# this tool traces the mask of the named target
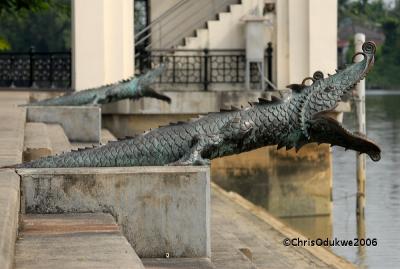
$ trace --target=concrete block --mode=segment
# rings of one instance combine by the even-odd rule
[[[14,254],[17,231],[18,231],[18,214],[20,205],[19,201],[20,185],[20,178],[12,169],[1,169],[0,172],[0,268],[5,269],[9,269],[13,268],[14,260]]]
[[[27,169],[17,170],[21,177],[22,191],[22,211],[28,213],[108,212],[112,214],[121,226],[124,234],[140,257],[153,258],[164,257],[167,252],[172,257],[210,257],[210,180],[209,167],[130,167],[123,168]]]
[[[80,107],[76,106],[50,106],[46,107],[36,106],[29,106],[27,109],[27,122],[41,122],[57,124],[61,125],[70,141],[83,142],[94,142],[98,143],[100,141],[101,133],[101,110],[99,107],[91,106],[86,106]]]

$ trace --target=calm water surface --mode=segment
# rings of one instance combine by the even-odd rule
[[[359,249],[352,247],[336,247],[332,251],[365,268],[400,268],[400,144],[400,92],[391,93],[386,92],[382,94],[374,91],[369,93],[366,100],[367,110],[367,135],[379,144],[382,150],[382,159],[377,163],[367,160],[366,206],[365,233],[367,238],[377,238],[378,246]],[[355,163],[355,155],[338,148],[334,148],[333,157],[333,236],[342,239],[349,239],[357,237],[357,229],[355,213],[356,198]],[[345,125],[354,130],[354,117],[353,113],[346,113],[344,120]]]

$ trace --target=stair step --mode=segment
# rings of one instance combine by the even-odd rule
[[[59,154],[63,152],[70,151],[71,149],[71,145],[68,138],[65,133],[64,130],[61,125],[57,124],[45,124],[47,125],[48,135],[51,143],[52,151],[52,155],[54,155]]]
[[[223,21],[229,19],[231,15],[231,13],[227,12],[220,12],[218,18],[219,16],[219,21]]]
[[[48,136],[48,132],[47,127],[45,123],[37,122],[29,122],[25,124],[24,144],[23,155],[23,161],[28,161],[35,160],[42,157],[48,156],[52,154],[51,142]]]
[[[99,142],[103,145],[106,144],[111,141],[115,141],[117,140],[115,136],[107,129],[101,129],[101,142]]]
[[[211,263],[210,259],[206,258],[172,258],[168,259],[152,258],[148,258],[144,259],[141,259],[146,269],[168,269],[166,268],[173,269],[215,269],[216,267]]]
[[[86,213],[81,214],[73,214],[23,215],[20,235],[16,245],[15,268],[20,269],[28,268],[33,269],[39,268],[43,269],[58,268],[75,268],[79,269],[100,268],[144,269],[144,266],[128,242],[122,235],[117,225],[111,215],[100,213]]]

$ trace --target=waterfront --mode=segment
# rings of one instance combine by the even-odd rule
[[[367,158],[366,208],[365,227],[366,238],[377,238],[378,246],[367,247],[363,250],[352,247],[337,247],[333,249],[334,252],[359,265],[363,268],[399,268],[400,262],[400,228],[398,224],[400,220],[400,162],[400,91],[392,92],[388,91],[382,92],[373,91],[368,93],[366,98],[367,118],[367,127],[368,137],[376,141],[382,148],[382,160],[376,164]],[[334,148],[333,155],[333,236],[342,239],[351,239],[357,236],[355,210],[356,201],[355,160],[354,154],[350,154],[339,148]],[[354,117],[353,113],[347,113],[343,122],[354,130]]]
[[[367,162],[366,207],[365,230],[365,238],[377,239],[378,245],[363,248],[351,247],[336,247],[332,249],[335,253],[364,268],[398,268],[400,263],[400,228],[398,224],[400,220],[400,181],[398,164],[400,156],[400,91],[369,91],[366,99],[367,115],[367,135],[379,144],[382,149],[382,159],[378,162],[373,162],[368,158]],[[350,152],[338,147],[333,147],[333,207],[331,215],[313,217],[281,218],[281,220],[311,239],[324,238],[353,239],[357,237],[357,227],[355,211],[356,197],[355,152]],[[225,189],[236,191],[251,201],[267,208],[272,208],[262,196],[268,194],[268,178],[249,175],[240,179],[221,182]],[[354,113],[346,113],[344,117],[344,124],[354,131]]]

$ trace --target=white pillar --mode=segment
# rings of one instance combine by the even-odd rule
[[[325,73],[334,72],[337,64],[337,0],[298,0],[294,1],[288,0],[280,0],[276,2],[276,10],[277,14],[276,23],[276,46],[277,81],[278,88],[283,88],[287,85],[293,83],[300,83],[305,77],[310,76],[319,69]]]
[[[115,82],[133,75],[134,69],[134,39],[133,0],[72,0],[72,43],[73,89],[80,90],[103,85],[109,83]]]

